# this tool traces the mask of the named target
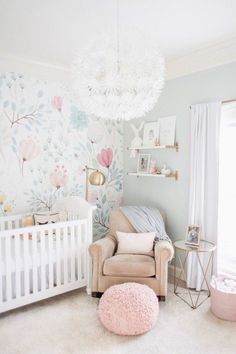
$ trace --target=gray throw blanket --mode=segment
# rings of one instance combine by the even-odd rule
[[[134,206],[124,206],[120,208],[121,210],[135,229],[136,231],[141,233],[150,232],[156,232],[155,241],[164,240],[171,242],[171,241],[165,230],[164,222],[161,214],[157,208],[146,207]]]

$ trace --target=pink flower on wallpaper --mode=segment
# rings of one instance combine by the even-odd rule
[[[56,111],[57,109],[60,113],[62,109],[62,101],[63,103],[62,97],[58,96],[54,96],[52,103],[52,104],[56,109]]]
[[[97,159],[100,164],[105,167],[109,168],[112,163],[113,157],[113,152],[111,148],[106,148],[108,149],[102,149],[100,153],[97,155]]]
[[[97,191],[93,190],[91,191],[89,191],[88,194],[88,202],[91,204],[96,204],[96,203],[98,199],[98,195]]]
[[[55,170],[51,173],[50,178],[51,185],[59,189],[63,187],[67,184],[68,178],[67,171],[64,166],[56,166]]]
[[[29,138],[20,142],[19,149],[19,155],[21,159],[23,162],[31,160],[35,158],[39,155],[40,151],[40,149],[38,145],[30,138]]]

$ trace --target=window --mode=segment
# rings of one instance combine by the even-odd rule
[[[231,103],[222,106],[222,111],[220,135],[220,145],[219,168],[219,193],[218,226],[218,270],[220,274],[236,275],[236,103]]]

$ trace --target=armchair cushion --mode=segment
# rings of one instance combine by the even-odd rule
[[[150,277],[155,276],[155,261],[153,257],[145,255],[121,254],[109,258],[105,260],[103,268],[103,274],[111,276],[144,277]]]

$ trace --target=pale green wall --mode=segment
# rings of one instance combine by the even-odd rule
[[[166,82],[165,87],[156,107],[144,119],[148,121],[153,121],[160,117],[164,117],[170,115],[177,115],[176,137],[180,145],[180,150],[177,154],[175,151],[151,151],[153,157],[157,160],[159,165],[165,162],[173,169],[178,169],[180,177],[178,181],[162,179],[148,178],[139,178],[127,176],[127,171],[135,171],[138,159],[130,159],[127,149],[133,136],[129,123],[125,124],[124,148],[125,153],[124,164],[125,177],[124,182],[124,203],[127,205],[145,205],[158,206],[165,210],[167,217],[167,230],[170,236],[174,239],[183,238],[188,220],[189,167],[190,121],[190,111],[189,107],[191,104],[236,98],[236,62],[233,63],[172,80]],[[141,120],[131,121],[136,124]]]

